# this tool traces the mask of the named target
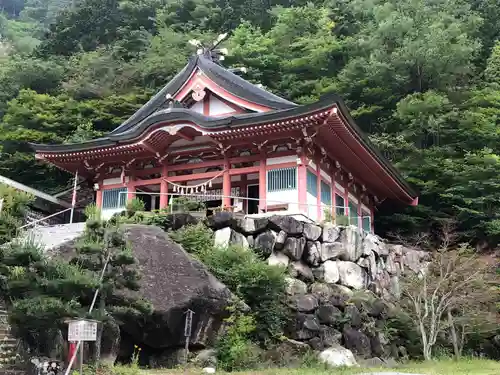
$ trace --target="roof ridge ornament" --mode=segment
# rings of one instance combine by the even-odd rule
[[[208,46],[203,44],[200,40],[194,39],[189,40],[189,43],[197,48],[196,54],[199,56],[202,55],[208,58],[212,61],[216,63],[223,61],[228,53],[227,48],[216,48],[228,37],[229,33],[224,33],[218,35],[217,39]]]

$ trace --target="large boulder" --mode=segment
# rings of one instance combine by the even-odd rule
[[[283,230],[287,235],[294,236],[302,235],[304,227],[304,223],[299,221],[292,216],[282,215],[274,215],[269,218],[269,227],[274,230],[278,232]]]
[[[275,248],[280,251],[283,247],[287,238],[287,236],[286,232],[282,231],[280,231],[277,235],[275,244]]]
[[[294,309],[300,312],[309,313],[314,312],[318,307],[318,300],[313,295],[307,294],[305,295],[297,295],[294,299],[292,306]]]
[[[368,358],[372,357],[371,350],[371,344],[370,340],[367,335],[355,329],[348,327],[344,327],[343,334],[344,344],[346,348],[352,350],[352,352],[363,358]]]
[[[322,233],[322,228],[314,224],[308,223],[304,223],[303,232],[303,233],[307,240],[314,241],[318,240],[320,237]]]
[[[310,285],[309,289],[310,293],[316,297],[320,302],[328,302],[330,299],[332,295],[332,291],[331,287],[327,284],[318,282],[316,282],[311,285]]]
[[[263,254],[266,257],[270,256],[273,250],[276,240],[276,232],[275,232],[271,230],[267,230],[256,237],[254,243],[255,248],[259,249]]]
[[[235,229],[242,233],[246,235],[253,235],[257,233],[263,232],[266,228],[268,224],[267,218],[252,218],[247,217],[243,218],[236,219],[236,227]]]
[[[333,243],[338,241],[339,240],[340,232],[340,228],[337,226],[331,223],[327,223],[323,226],[322,235],[322,242],[326,242]]]
[[[320,330],[320,326],[316,316],[311,314],[297,313],[294,320],[293,318],[286,327],[286,332],[288,336],[296,340],[308,340],[314,337],[319,336]]]
[[[103,364],[113,366],[118,356],[120,348],[120,328],[117,322],[112,318],[106,321],[103,326],[102,338],[101,343],[101,355],[100,359]]]
[[[337,264],[339,273],[340,283],[345,286],[358,290],[364,289],[367,285],[367,276],[366,272],[363,268],[356,264],[351,262],[337,261]]]
[[[319,306],[316,312],[318,319],[321,324],[332,325],[341,320],[342,318],[342,312],[336,307],[330,304],[325,304],[320,306]]]
[[[337,345],[327,349],[323,351],[319,354],[319,360],[324,363],[330,367],[348,367],[357,366],[356,359],[351,351],[339,345]]]
[[[340,241],[345,252],[341,255],[341,259],[347,261],[356,262],[361,256],[363,251],[362,242],[362,236],[357,227],[353,226],[349,226],[343,229],[340,236]]]
[[[220,211],[222,212],[217,212],[207,218],[206,222],[209,227],[214,230],[224,229],[222,228],[230,227],[234,228],[236,226],[237,222],[236,218],[234,217],[233,213],[225,211]]]
[[[321,261],[324,262],[328,260],[331,260],[340,258],[345,259],[346,257],[346,250],[343,243],[337,242],[332,243],[326,242],[321,245],[320,254]]]
[[[294,278],[290,277],[286,277],[285,280],[286,286],[285,290],[288,295],[292,295],[305,294],[307,293],[307,286],[304,282]]]
[[[304,237],[296,238],[292,237],[288,237],[285,242],[283,250],[283,253],[287,255],[290,259],[297,261],[300,260],[303,254],[306,243],[306,239]]]
[[[135,342],[156,349],[183,347],[185,342],[184,332],[185,312],[190,308],[194,313],[190,343],[199,348],[212,344],[223,328],[224,319],[228,317],[228,307],[232,304],[235,297],[226,286],[216,279],[200,262],[193,258],[179,245],[174,242],[162,229],[153,226],[137,225],[125,225],[124,229],[126,237],[141,269],[140,292],[134,292],[133,296],[142,297],[151,302],[153,306],[153,312],[144,321],[130,318],[124,320],[121,329],[131,336]]]
[[[244,248],[249,248],[249,244],[247,238],[242,234],[237,232],[230,227],[226,227],[215,231],[214,237],[214,245],[221,247],[227,247],[231,245],[240,246]]]
[[[288,257],[284,254],[277,252],[273,252],[270,256],[267,261],[269,265],[273,266],[277,266],[286,267],[289,265],[290,261]]]
[[[305,282],[309,283],[314,281],[314,276],[312,271],[311,268],[301,261],[296,261],[291,263],[289,268],[289,272],[292,277],[295,277]]]
[[[307,264],[308,264],[313,267],[317,267],[320,265],[321,261],[321,243],[318,241],[307,241],[304,253],[303,254],[303,258]]]

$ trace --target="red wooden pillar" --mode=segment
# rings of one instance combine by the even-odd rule
[[[96,202],[95,200],[96,207],[101,208],[102,208],[102,204],[103,188],[103,183],[102,181],[98,181],[97,184],[98,184],[98,188],[96,191]]]
[[[317,185],[317,189],[316,187],[317,193],[317,203],[316,201],[317,207],[317,221],[320,221],[322,218],[322,214],[321,193],[321,170],[319,161],[318,160],[316,165]]]
[[[166,165],[163,165],[161,175],[163,179],[160,184],[160,209],[164,209],[167,208],[168,204],[168,184],[166,180],[165,180],[168,176],[168,169]]]
[[[127,192],[127,201],[129,201],[135,198],[136,194],[136,188],[134,183],[136,179],[135,180],[135,175],[133,170],[131,170],[127,184],[126,182]]]
[[[229,157],[226,154],[224,157],[224,163],[223,184],[223,195],[222,204],[223,208],[227,208],[231,206],[231,198],[229,197],[231,194],[231,177],[229,173],[230,167]]]
[[[307,202],[307,158],[303,155],[299,155],[299,163],[297,168],[298,176],[298,193],[299,207],[299,211],[303,212],[307,214],[307,207],[308,209]]]
[[[336,216],[336,191],[335,174],[330,174],[331,182],[331,214],[332,218],[335,218]]]
[[[267,212],[267,196],[266,198],[267,192],[267,156],[265,151],[261,149],[260,153],[259,170],[259,212]]]

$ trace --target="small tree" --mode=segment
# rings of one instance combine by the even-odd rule
[[[427,360],[432,359],[432,351],[440,334],[449,330],[456,356],[460,356],[467,335],[475,331],[489,329],[494,321],[490,320],[495,316],[489,313],[497,299],[497,294],[492,282],[491,273],[489,265],[464,244],[453,250],[444,247],[433,253],[432,260],[427,269],[418,274],[406,275],[402,281],[402,295],[401,308],[412,317],[421,338],[423,357]],[[460,333],[457,335],[457,327]]]
[[[121,316],[128,314],[139,314],[150,311],[149,304],[139,299],[133,299],[126,297],[122,290],[130,290],[135,291],[139,290],[139,275],[135,257],[125,241],[124,233],[117,227],[95,219],[87,221],[86,230],[84,236],[76,245],[76,254],[71,263],[78,265],[83,269],[93,272],[96,277],[102,277],[97,303],[97,310],[92,316],[103,322],[107,319],[112,318],[119,320]],[[101,342],[103,329],[101,324],[98,334],[95,350],[95,360],[99,363]]]
[[[33,199],[31,195],[0,183],[0,200],[2,200],[2,207],[0,211],[0,244],[8,242],[16,236],[19,226],[21,226],[25,215],[26,207]]]

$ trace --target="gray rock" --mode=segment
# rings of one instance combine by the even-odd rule
[[[249,246],[248,241],[245,236],[239,233],[228,227],[215,231],[214,240],[214,245],[219,246],[224,248],[230,246],[230,245],[241,246],[244,248],[248,248]]]
[[[296,238],[292,237],[288,237],[285,242],[284,248],[283,249],[283,253],[287,255],[291,259],[296,261],[300,260],[303,254],[306,242],[306,240],[304,237]]]
[[[339,239],[340,232],[340,228],[337,226],[331,223],[325,223],[323,227],[322,234],[322,242],[328,242],[333,243],[338,241]]]
[[[329,260],[340,258],[341,258],[345,259],[346,255],[345,249],[343,244],[339,242],[334,242],[336,243],[324,243],[321,245],[320,256],[322,262]]]
[[[332,295],[332,290],[329,285],[322,283],[318,282],[314,282],[309,288],[310,293],[316,297],[320,302],[325,302],[329,301]]]
[[[314,350],[320,351],[321,350],[325,349],[323,342],[320,337],[314,337],[308,341],[309,346]]]
[[[362,319],[361,314],[357,307],[354,305],[347,305],[345,308],[345,316],[348,321],[350,326],[356,328],[361,328],[362,324]]]
[[[310,313],[315,311],[318,307],[318,300],[313,295],[308,294],[304,295],[297,295],[294,301],[293,306],[297,311],[305,313]]]
[[[246,237],[249,245],[249,247],[253,248],[255,245],[255,240],[253,236],[251,235],[250,235]]]
[[[285,243],[287,236],[286,232],[282,231],[280,231],[277,236],[276,239],[275,247],[277,250],[281,250],[283,247]]]
[[[275,232],[271,230],[267,230],[267,231],[260,234],[256,236],[254,246],[262,252],[265,257],[270,256],[273,250],[276,240],[276,232]]]
[[[222,211],[221,212],[217,212],[207,218],[206,222],[209,227],[215,231],[225,228],[229,227],[233,228],[236,227],[237,222],[232,212]]]
[[[363,254],[368,255],[372,252],[376,253],[379,256],[384,256],[384,257],[388,255],[388,250],[383,241],[377,236],[371,233],[366,233],[363,239]]]
[[[415,249],[404,248],[403,251],[403,258],[402,258],[404,266],[408,268],[415,273],[419,272],[421,268],[421,252],[419,251],[413,250]]]
[[[360,361],[360,365],[363,367],[368,368],[380,368],[385,367],[385,363],[379,358],[378,357],[375,357],[366,359]]]
[[[337,261],[338,270],[339,272],[340,282],[342,285],[350,287],[357,290],[362,290],[368,285],[367,280],[367,276],[366,271],[355,263],[349,262]]]
[[[332,325],[334,324],[342,318],[342,312],[336,307],[330,304],[324,304],[326,305],[322,305],[317,308],[316,314],[320,323],[321,324]]]
[[[348,301],[353,294],[352,290],[344,286],[336,284],[337,285],[330,285],[331,291],[332,291],[332,295],[330,299],[330,303],[335,306],[341,308],[339,309],[344,309],[347,301]]]
[[[263,232],[266,228],[268,224],[268,218],[254,218],[246,217],[237,219],[235,227],[238,231],[247,235],[253,235],[257,233]]]
[[[303,233],[307,240],[314,241],[318,240],[320,237],[322,233],[322,228],[316,225],[308,223],[304,223]]]
[[[321,243],[318,241],[307,241],[305,249],[303,256],[303,258],[309,266],[317,267],[320,265],[321,261],[321,255],[320,251],[321,247]]]
[[[235,297],[228,288],[214,277],[203,264],[193,258],[169,237],[161,228],[145,225],[123,225],[126,238],[141,269],[140,292],[134,292],[131,297],[145,298],[153,304],[154,312],[139,323],[135,318],[125,318],[121,327],[135,342],[143,343],[151,348],[160,349],[183,347],[185,339],[183,333],[179,328],[185,320],[184,312],[189,308],[195,312],[195,318],[193,322],[191,341],[194,346],[205,346],[216,339],[224,327],[224,321],[228,316],[228,307],[232,305]]]
[[[286,235],[297,236],[303,234],[304,224],[291,216],[279,215],[274,215],[269,218],[269,227],[274,230],[278,232],[282,230],[288,234]]]
[[[390,288],[389,293],[390,291],[391,295],[398,299],[401,297],[401,290],[399,281],[399,277],[395,276],[392,276],[390,280]]]
[[[342,339],[342,333],[335,329],[335,328],[327,326],[321,326],[320,335],[321,336],[319,336],[322,341],[324,346],[326,347],[330,347],[335,346],[340,344]]]
[[[121,337],[119,324],[112,318],[110,316],[110,319],[106,320],[103,326],[103,330],[101,344],[101,355],[100,359],[103,364],[114,365],[119,353],[120,347],[120,341]]]
[[[206,349],[199,351],[193,361],[196,365],[202,368],[207,367],[215,367],[217,364],[217,350],[213,349]]]
[[[330,367],[350,367],[357,366],[356,359],[351,351],[339,345],[336,345],[325,350],[320,353],[318,357],[320,361],[324,363]]]
[[[292,338],[296,340],[308,340],[314,337],[319,335],[320,327],[317,318],[313,315],[308,314],[298,313],[294,319],[290,323],[286,328],[287,334]]]
[[[314,276],[312,271],[306,264],[301,261],[296,261],[291,263],[289,268],[290,270],[291,275],[305,282],[309,282],[309,283],[314,281]]]
[[[370,340],[367,335],[355,329],[345,327],[342,333],[344,342],[344,346],[349,349],[355,354],[363,358],[368,358],[372,357]]]
[[[340,241],[345,252],[339,257],[343,260],[348,261],[355,262],[359,259],[362,254],[363,249],[362,244],[362,238],[360,233],[357,227],[353,226],[349,226],[343,229],[340,236]]]
[[[304,282],[294,278],[288,277],[285,278],[286,286],[286,291],[288,295],[292,295],[305,294],[307,293],[307,286]]]
[[[328,260],[321,265],[324,269],[324,277],[323,279],[325,283],[330,284],[334,284],[338,282],[340,278],[339,271],[339,269],[337,265],[337,262]]]
[[[273,252],[270,256],[267,261],[269,265],[274,266],[288,267],[288,266],[290,262],[289,258],[284,254],[277,252]]]
[[[389,246],[389,253],[392,253],[398,256],[402,256],[403,254],[403,247],[402,245],[394,244]]]

